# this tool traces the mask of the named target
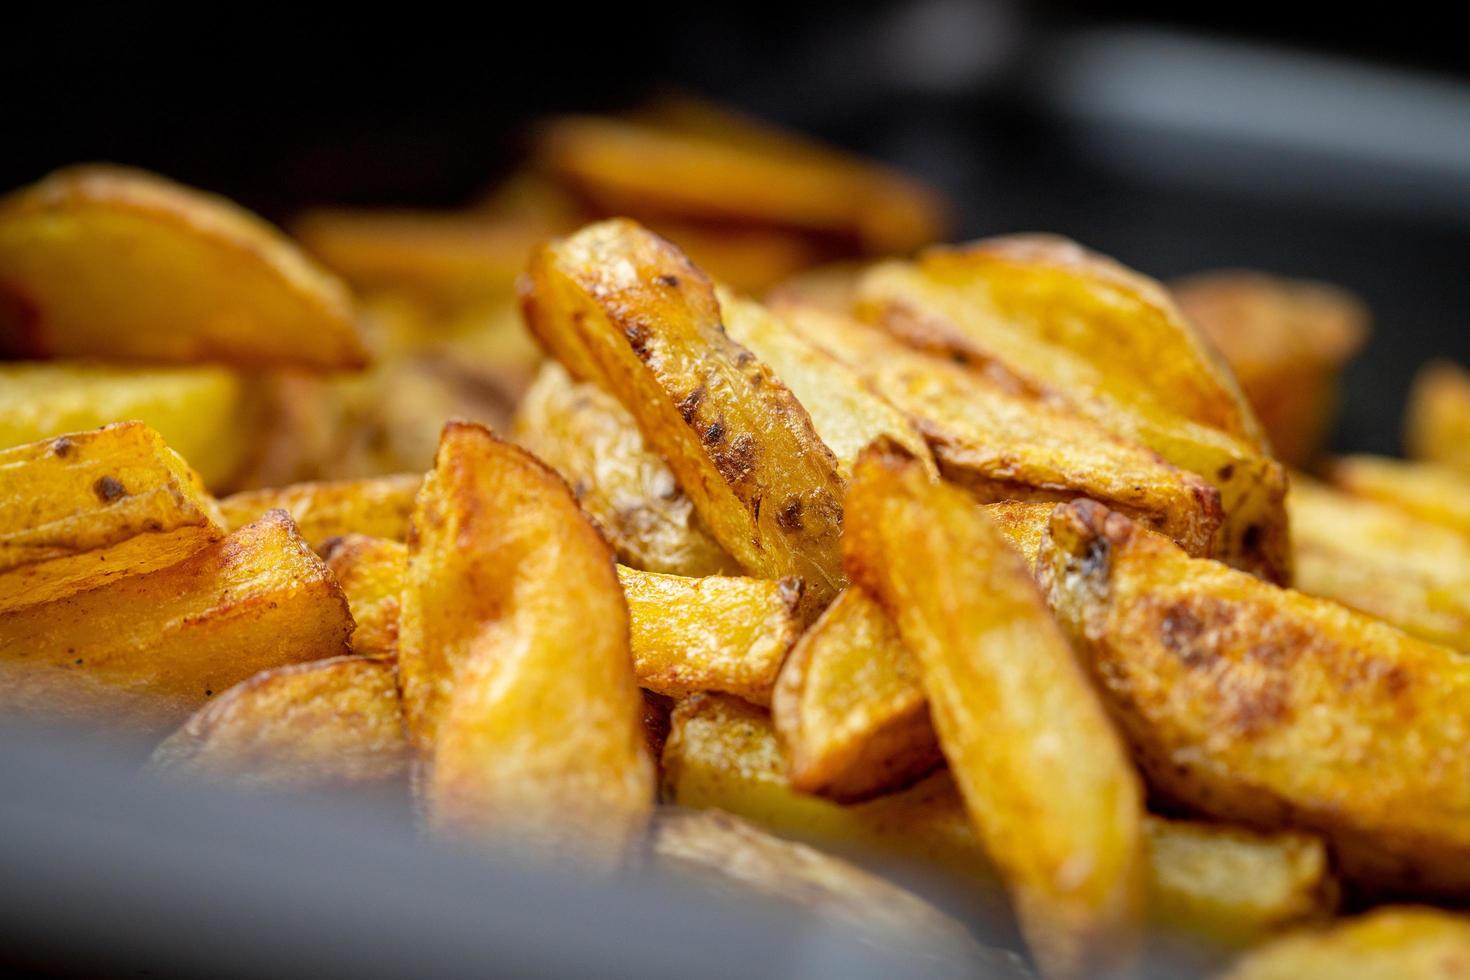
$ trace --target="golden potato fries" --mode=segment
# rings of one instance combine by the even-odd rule
[[[174,564],[224,535],[218,510],[196,475],[154,430],[138,422],[125,422],[0,451],[0,611],[47,602],[128,576],[149,572]]]
[[[873,254],[902,253],[941,236],[944,227],[937,200],[923,187],[901,176],[750,121],[729,119],[691,129],[587,117],[565,117],[548,124],[541,133],[538,154],[541,166],[574,189],[600,213],[688,219],[740,225],[763,225],[809,232]]]
[[[987,921],[1005,917],[1006,911],[989,904],[998,876],[947,772],[939,772],[902,791],[845,807],[793,791],[788,781],[768,716],[759,709],[728,697],[702,696],[682,702],[675,712],[664,758],[666,798],[683,807],[725,809],[780,834],[857,857],[900,858],[951,877],[988,910]],[[1147,872],[1150,916],[1156,928],[1183,931],[1228,943],[1247,943],[1281,927],[1327,915],[1334,909],[1338,888],[1321,839],[1293,832],[1258,833],[1232,826],[1148,817],[1143,822],[1149,842]]]
[[[1042,563],[1054,611],[1076,641],[1156,793],[1210,817],[1264,827],[1292,825],[1327,835],[1348,877],[1370,884],[1458,895],[1470,887],[1470,759],[1459,748],[1470,732],[1470,661],[1452,649],[1426,642],[1331,602],[1272,586],[1218,563],[1189,558],[1170,542],[1087,500],[1057,509]]]
[[[220,500],[220,509],[229,527],[233,529],[255,520],[269,509],[281,509],[290,514],[303,537],[317,547],[332,537],[355,533],[401,541],[406,536],[416,494],[422,481],[418,474],[400,474],[390,476],[352,480],[309,482],[279,488],[244,491]]]
[[[1432,524],[1446,528],[1470,540],[1470,475],[1436,464],[1409,462],[1379,456],[1355,455],[1333,460],[1328,469],[1331,482],[1348,493],[1392,506]]]
[[[1269,456],[1258,425],[1231,372],[1185,320],[1161,285],[1060,238],[1018,235],[955,248],[931,248],[917,263],[886,263],[871,270],[859,286],[859,311],[908,343],[968,363],[976,372],[1001,378],[1079,411],[1100,425],[1151,448],[1177,467],[1198,475],[1219,489],[1224,513],[1218,549],[1226,560],[1277,581],[1289,580],[1289,546],[1284,508],[1285,473]]]
[[[154,751],[149,766],[157,772],[260,788],[332,788],[394,784],[406,776],[408,755],[402,729],[401,712],[393,664],[360,657],[338,657],[263,671],[229,689],[198,712]]]
[[[1170,289],[1182,313],[1220,351],[1233,370],[1278,459],[1291,466],[1305,466],[1317,455],[1336,410],[1338,375],[1345,363],[1365,344],[1369,330],[1369,314],[1362,302],[1342,289],[1320,283],[1291,280],[1257,272],[1226,270],[1199,274],[1171,284]]]
[[[1006,878],[1030,947],[1049,976],[1091,975],[1127,961],[1143,906],[1142,792],[1136,774],[1098,699],[1048,612],[1025,562],[967,494],[930,479],[912,459],[891,446],[867,450],[859,461],[846,503],[844,559],[850,573],[893,618],[905,645],[915,654],[941,745],[977,830]]]
[[[882,435],[901,445],[932,472],[937,472],[922,433],[898,410],[868,389],[857,372],[811,343],[778,314],[722,289],[717,292],[727,334],[770,367],[806,409],[819,438],[835,454],[842,477],[847,479],[860,451]]]
[[[1422,368],[1415,377],[1410,393],[1405,426],[1405,445],[1410,456],[1428,462],[1440,464],[1470,475],[1470,373],[1458,364],[1446,361],[1434,361]]]
[[[779,228],[739,227],[655,218],[648,223],[649,228],[675,245],[701,269],[718,281],[744,291],[760,292],[789,277],[802,269],[822,261],[830,252],[830,247],[814,241],[807,235]]]
[[[407,547],[399,542],[357,534],[349,534],[327,540],[319,551],[342,588],[356,625],[350,641],[353,652],[363,657],[394,658],[397,654],[401,594],[406,573]]]
[[[0,202],[0,355],[19,357],[84,357],[174,362],[218,360],[241,366],[292,365],[318,369],[358,368],[366,363],[350,297],[342,283],[311,261],[275,229],[231,203],[144,172],[109,166],[82,166],[61,170]]]
[[[401,599],[399,666],[407,733],[426,768],[420,786],[431,827],[479,839],[494,832],[516,832],[531,840],[616,864],[642,829],[653,803],[654,771],[646,752],[641,721],[643,705],[635,683],[628,645],[627,611],[609,549],[579,509],[563,481],[532,457],[471,423],[449,422],[434,465],[418,495],[408,547],[407,575]]]
[[[1384,907],[1326,929],[1306,930],[1282,938],[1249,953],[1224,974],[1221,980],[1299,980],[1310,977],[1350,977],[1356,980],[1456,980],[1470,973],[1470,921],[1463,916],[1428,908],[1406,906]]]
[[[181,455],[213,491],[228,489],[253,454],[258,433],[258,405],[244,375],[216,366],[121,367],[78,361],[0,363],[0,449],[129,420],[141,421],[158,431],[168,445]]]
[[[1000,952],[981,949],[965,927],[917,895],[842,860],[802,844],[784,840],[728,813],[663,811],[655,823],[651,852],[662,864],[727,885],[739,885],[767,900],[794,904],[797,909],[859,929],[859,936],[883,950],[896,940],[912,945],[915,952],[952,968],[964,965],[972,970],[986,963],[985,977],[1026,976],[1019,960]]]
[[[217,694],[264,669],[346,654],[353,624],[343,594],[327,567],[312,553],[283,512],[275,511],[169,567],[120,579],[62,599],[0,613],[0,711],[13,716],[65,720],[102,729],[148,734],[165,734]]]
[[[618,400],[590,383],[574,382],[558,363],[548,362],[522,401],[515,418],[515,439],[566,478],[583,509],[595,520],[624,563],[647,571],[696,576],[736,572],[739,567],[709,534],[663,458],[647,446],[634,418]]]
[[[838,554],[843,486],[832,452],[819,439],[804,408],[766,365],[726,336],[713,286],[677,249],[627,220],[595,224],[536,252],[521,292],[527,322],[542,344],[576,377],[593,381],[616,396],[635,417],[648,445],[662,455],[713,535],[748,574],[772,578],[794,575],[805,581],[807,600],[819,610],[846,584]]]
[[[1289,499],[1296,589],[1310,595],[1328,599],[1378,618],[1418,637],[1470,651],[1470,542],[1443,527],[1419,519],[1398,508],[1366,498],[1356,497],[1295,474]]]
[[[1087,419],[944,360],[908,348],[875,329],[851,320],[798,306],[781,310],[808,339],[858,372],[873,390],[907,415],[925,437],[946,479],[966,488],[981,502],[1010,500],[1061,501],[1083,495],[1110,502],[1180,542],[1192,553],[1209,553],[1221,521],[1219,494],[1206,482],[1167,463],[1150,450],[1114,434]]]

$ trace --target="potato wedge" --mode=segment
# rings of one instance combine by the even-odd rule
[[[320,554],[337,579],[345,595],[356,625],[351,640],[352,653],[365,657],[394,659],[397,655],[401,595],[407,567],[407,546],[399,542],[357,534],[349,534],[327,540],[320,549]]]
[[[229,689],[198,712],[154,751],[149,766],[155,772],[267,789],[290,789],[388,786],[406,778],[408,755],[402,728],[400,703],[393,664],[350,655],[266,670]]]
[[[810,266],[822,261],[831,253],[829,247],[799,232],[779,228],[706,223],[655,218],[648,223],[649,228],[675,245],[712,278],[740,290],[758,293]]]
[[[663,810],[656,819],[651,850],[658,864],[757,894],[763,901],[788,904],[796,909],[858,929],[857,936],[879,949],[890,950],[895,942],[930,960],[929,968],[981,970],[984,977],[1028,976],[1021,961],[1013,954],[981,948],[963,925],[915,894],[847,862],[807,846],[777,837],[737,817],[716,811],[686,812]]]
[[[1045,973],[1057,976],[1095,975],[1129,961],[1143,907],[1142,789],[1118,735],[1049,613],[1023,559],[966,493],[930,479],[915,461],[890,444],[871,448],[860,458],[846,503],[844,559],[850,574],[888,611],[918,662],[938,738],[978,832],[1007,879],[1027,941]]]
[[[643,705],[635,683],[627,637],[627,612],[610,551],[579,509],[563,481],[538,461],[473,423],[449,422],[433,470],[425,480],[414,511],[399,629],[400,680],[409,741],[426,766],[419,788],[433,829],[473,839],[508,833],[598,862],[619,863],[641,832],[652,807],[655,777],[641,726]]]
[[[123,422],[87,432],[75,433],[0,451],[0,612],[51,601],[128,576],[154,571],[177,562],[224,536],[219,511],[198,477],[152,428],[137,422]]]
[[[1260,428],[1228,367],[1194,331],[1159,284],[1065,240],[1042,236],[1013,236],[955,248],[931,248],[916,264],[886,263],[870,270],[859,287],[858,311],[915,347],[937,352],[1070,407],[1104,427],[1144,445],[1218,488],[1225,515],[1217,550],[1226,560],[1277,581],[1289,581],[1289,545],[1284,507],[1285,473],[1270,457]]]
[[[1182,313],[1221,353],[1234,372],[1278,459],[1291,466],[1305,466],[1318,454],[1337,407],[1337,376],[1346,362],[1361,349],[1369,334],[1369,313],[1361,301],[1348,292],[1323,283],[1292,280],[1245,270],[1224,270],[1198,274],[1170,284],[1170,290]]]
[[[277,508],[287,511],[296,523],[302,536],[318,548],[331,537],[358,534],[402,541],[407,533],[415,496],[423,479],[417,474],[407,473],[389,476],[351,480],[308,482],[277,488],[244,491],[222,499],[219,506],[229,527],[233,529],[255,520],[266,511]]]
[[[647,446],[633,416],[613,397],[592,384],[574,381],[558,363],[547,362],[517,411],[514,427],[515,440],[557,470],[569,482],[582,507],[598,524],[625,564],[653,572],[698,576],[737,572],[739,567],[708,532],[662,457]]]
[[[1443,527],[1419,519],[1395,507],[1369,499],[1354,497],[1295,473],[1289,498],[1297,589],[1309,595],[1329,599],[1385,621],[1413,635],[1462,650],[1470,650],[1470,542]]]
[[[1408,462],[1380,456],[1354,455],[1335,459],[1328,468],[1328,475],[1332,483],[1348,493],[1392,506],[1424,521],[1451,530],[1470,541],[1470,476],[1449,467],[1426,463]]]
[[[80,594],[0,614],[0,712],[13,716],[61,720],[104,730],[147,735],[168,733],[216,694],[265,669],[346,654],[353,625],[344,596],[329,570],[305,544],[287,515],[277,510],[167,568],[118,580]]]
[[[872,254],[898,254],[943,236],[941,205],[929,190],[899,175],[760,124],[745,120],[687,129],[592,117],[563,117],[544,127],[537,152],[542,167],[572,187],[600,213],[692,219],[739,225],[764,225],[805,231]]]
[[[729,692],[758,704],[768,704],[781,664],[804,627],[798,610],[802,583],[792,579],[775,580],[717,576],[698,578],[650,573],[618,565],[617,573],[628,606],[631,655],[639,685],[664,696],[681,697],[705,690]],[[341,582],[359,622],[353,650],[368,655],[392,654],[400,630],[398,597],[405,574],[407,549],[395,542],[349,535],[325,548],[325,558]]]
[[[804,336],[860,374],[873,390],[907,415],[925,437],[946,479],[966,488],[982,503],[1015,499],[1058,502],[1083,495],[1107,501],[1174,538],[1193,553],[1209,553],[1222,519],[1218,492],[1202,479],[1168,464],[1152,451],[1118,436],[1079,415],[935,357],[908,348],[878,330],[849,319],[800,306],[780,310]]]
[[[1405,424],[1405,443],[1408,454],[1414,458],[1446,466],[1470,475],[1470,372],[1450,361],[1434,361],[1423,367],[1416,376],[1410,391]]]
[[[82,357],[171,362],[223,361],[235,365],[344,369],[364,366],[367,357],[356,330],[351,297],[341,282],[311,261],[273,227],[227,201],[141,171],[98,165],[64,169],[0,201],[0,355],[15,357]]]
[[[727,334],[769,366],[808,411],[819,439],[834,453],[842,479],[848,478],[859,453],[876,438],[884,435],[901,445],[933,473],[938,473],[922,434],[905,415],[869,390],[858,373],[809,341],[779,315],[722,288],[717,292]]]
[[[1000,922],[1008,911],[993,905],[999,878],[967,816],[951,776],[940,771],[905,790],[846,807],[795,792],[789,784],[768,716],[759,709],[729,697],[701,696],[682,702],[674,713],[664,758],[666,799],[685,807],[722,809],[758,823],[776,833],[858,858],[903,859],[950,877],[983,907],[983,921]],[[1150,843],[1147,874],[1151,917],[1155,928],[1182,931],[1219,942],[1248,943],[1284,926],[1323,917],[1333,910],[1338,890],[1322,839],[1305,833],[1258,833],[1236,827],[1146,816],[1144,826]]]
[[[615,220],[592,225],[537,252],[521,291],[527,323],[546,349],[579,378],[593,381],[617,397],[637,420],[649,447],[663,457],[714,537],[748,574],[770,578],[794,575],[803,579],[810,608],[821,609],[846,583],[838,555],[843,485],[833,453],[819,439],[804,408],[765,364],[725,335],[713,286],[679,251],[629,220]]]
[[[1330,928],[1292,933],[1247,954],[1223,975],[1221,980],[1300,980],[1311,977],[1351,977],[1355,980],[1456,980],[1470,973],[1470,918],[1427,907],[1400,906],[1380,908],[1359,917],[1338,922]]]
[[[1175,545],[1093,502],[1082,501],[1057,509],[1041,565],[1054,611],[1076,641],[1156,793],[1211,818],[1268,828],[1292,826],[1318,831],[1331,841],[1347,878],[1372,885],[1411,888],[1420,893],[1467,894],[1470,873],[1470,760],[1460,748],[1470,733],[1470,661],[1452,649],[1429,643],[1334,603],[1283,590],[1218,563],[1187,558]]]
[[[259,429],[259,406],[243,375],[217,366],[122,367],[79,361],[0,363],[0,449],[129,420],[141,421],[158,431],[166,443],[183,457],[212,491],[229,489],[253,453]]]

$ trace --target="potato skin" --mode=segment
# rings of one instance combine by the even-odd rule
[[[67,356],[162,362],[222,361],[241,366],[298,366],[315,369],[359,368],[368,360],[355,325],[351,297],[341,282],[310,260],[274,228],[227,201],[141,171],[92,164],[64,169],[0,201],[0,355],[36,358]]]
[[[511,833],[554,852],[582,854],[595,864],[619,864],[642,830],[653,803],[654,771],[644,745],[643,703],[636,687],[628,644],[627,612],[609,548],[580,511],[562,479],[522,450],[501,441],[480,425],[452,421],[446,425],[434,468],[420,489],[409,537],[399,636],[400,681],[409,741],[425,767],[418,784],[431,828],[477,841]]]
[[[1048,976],[1096,975],[1125,967],[1134,956],[1143,909],[1143,875],[1142,788],[1117,733],[1046,607],[1024,562],[974,501],[958,489],[929,479],[918,465],[892,445],[877,444],[860,457],[848,497],[844,556],[849,572],[892,616],[906,645],[917,659],[938,737],[972,820],[1011,890],[1028,943]]]
[[[346,654],[353,625],[344,596],[331,573],[302,540],[285,512],[273,512],[170,567],[121,579],[69,597],[0,614],[0,712],[24,717],[65,720],[107,731],[163,735],[213,697],[263,669]]]
[[[726,336],[712,283],[675,248],[629,220],[596,223],[537,252],[520,290],[527,323],[542,345],[576,377],[593,381],[616,396],[635,417],[649,446],[664,458],[714,536],[748,574],[771,578],[794,575],[804,579],[810,609],[821,609],[846,583],[839,556],[843,483],[831,451],[820,441],[804,408],[766,365]]]
[[[1298,980],[1315,977],[1351,977],[1357,980],[1456,980],[1470,974],[1470,921],[1461,915],[1425,907],[1388,906],[1320,930],[1305,930],[1279,939],[1245,955],[1222,976],[1220,980]]]
[[[1215,562],[1190,559],[1172,544],[1094,502],[1080,501],[1057,510],[1042,570],[1053,609],[1075,640],[1155,792],[1200,814],[1266,828],[1293,826],[1321,832],[1333,845],[1346,877],[1371,886],[1411,889],[1421,894],[1465,895],[1470,885],[1470,758],[1461,750],[1470,732],[1470,663],[1454,650],[1425,642],[1339,605],[1275,587]]]
[[[417,473],[349,480],[306,482],[282,487],[244,491],[221,499],[220,508],[229,527],[233,529],[255,520],[265,511],[280,508],[290,514],[302,535],[318,550],[330,538],[353,533],[400,541],[406,536],[415,496],[423,478]]]
[[[406,778],[408,755],[393,664],[361,657],[338,657],[264,671],[231,688],[193,716],[155,750],[148,765],[156,772],[265,789],[305,789],[389,786]]]

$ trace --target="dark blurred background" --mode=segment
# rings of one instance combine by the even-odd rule
[[[531,5],[480,11],[420,4],[328,12],[258,6],[179,10],[132,3],[94,11],[12,9],[0,41],[0,86],[6,134],[0,185],[15,187],[63,163],[100,159],[139,165],[223,193],[280,220],[307,203],[456,204],[483,189],[518,160],[528,122],[549,111],[618,109],[671,86],[711,97],[897,164],[945,189],[957,204],[962,237],[1021,230],[1059,231],[1162,278],[1214,266],[1247,266],[1337,282],[1359,292],[1377,315],[1376,337],[1348,376],[1348,399],[1335,447],[1395,451],[1403,395],[1415,364],[1435,353],[1470,362],[1470,66],[1459,38],[1427,6],[1295,8],[1288,4],[1040,3],[920,0],[910,3]]]

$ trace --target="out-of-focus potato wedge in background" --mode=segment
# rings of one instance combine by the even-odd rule
[[[229,689],[200,710],[153,752],[149,767],[161,773],[264,789],[338,789],[348,787],[389,787],[406,779],[408,757],[394,668],[391,663],[359,657],[338,657],[263,671]]]
[[[1117,435],[1079,415],[937,357],[906,347],[881,331],[853,320],[803,307],[785,307],[780,311],[807,339],[851,367],[879,395],[903,412],[925,437],[945,478],[965,488],[981,502],[1012,500],[1061,501],[1082,495],[1108,501],[1173,537],[1193,553],[1208,554],[1220,525],[1220,495],[1201,478],[1168,464],[1150,450]]]
[[[597,383],[618,398],[638,422],[647,444],[663,457],[716,540],[751,574],[764,577],[798,576],[805,582],[807,601],[818,610],[846,584],[838,553],[843,485],[834,456],[817,435],[805,410],[768,367],[728,337],[721,325],[722,313],[711,282],[670,244],[627,220],[596,223],[537,252],[521,292],[526,321],[543,345],[575,376]]]
[[[1334,459],[1328,466],[1327,473],[1332,483],[1348,493],[1384,503],[1430,523],[1448,529],[1470,541],[1470,475],[1446,466],[1402,461],[1380,456],[1354,455]]]
[[[624,861],[653,804],[654,772],[644,744],[643,703],[636,686],[627,637],[627,609],[607,545],[577,507],[564,482],[543,464],[473,423],[448,423],[434,466],[420,490],[409,538],[407,576],[401,600],[399,666],[408,734],[426,767],[420,786],[430,825],[439,831],[480,841],[509,834],[558,852],[614,864]]]
[[[1339,373],[1368,340],[1370,318],[1362,301],[1340,288],[1321,283],[1287,279],[1253,271],[1223,270],[1197,274],[1170,284],[1170,290],[1183,313],[1221,353],[1232,368],[1271,445],[1274,455],[1288,466],[1308,465],[1320,450],[1337,409]]]
[[[399,542],[357,534],[348,534],[326,540],[319,548],[321,555],[342,588],[355,623],[351,644],[353,653],[364,657],[393,658],[397,655],[401,595],[407,567],[407,546]]]
[[[1470,474],[1470,372],[1460,365],[1447,361],[1434,361],[1419,370],[1411,387],[1405,422],[1405,447],[1410,457],[1447,466],[1465,474]]]
[[[863,939],[883,949],[898,941],[929,961],[931,969],[982,971],[985,977],[1023,977],[1028,975],[1018,956],[981,948],[963,925],[917,895],[842,860],[799,843],[784,840],[728,813],[663,811],[654,824],[652,853],[660,863],[729,886],[741,886],[769,901],[788,903],[796,909],[858,928]]]
[[[1289,500],[1297,590],[1329,599],[1383,620],[1414,635],[1463,650],[1470,650],[1470,544],[1459,534],[1386,503],[1348,494],[1295,473]]]
[[[548,362],[520,404],[514,424],[515,439],[566,478],[583,509],[595,520],[624,563],[650,571],[694,576],[735,572],[739,567],[710,535],[664,460],[646,444],[635,420],[616,398],[590,383],[574,381],[558,363]]]
[[[1074,409],[1109,430],[1135,440],[1219,488],[1224,514],[1218,549],[1226,560],[1281,582],[1289,581],[1289,544],[1284,510],[1285,474],[1271,458],[1259,426],[1230,369],[1188,323],[1160,284],[1065,240],[1046,236],[1011,236],[958,247],[929,249],[916,263],[885,263],[869,271],[859,285],[858,312],[912,345],[961,360],[977,373],[1000,377]]]
[[[1428,907],[1390,906],[1320,929],[1305,930],[1284,937],[1247,954],[1222,976],[1221,980],[1300,980],[1311,977],[1363,980],[1455,980],[1470,973],[1470,918]]]
[[[938,884],[957,887],[990,927],[1008,918],[1007,910],[997,905],[999,880],[948,773],[940,771],[905,790],[846,807],[799,793],[790,787],[769,717],[759,709],[729,697],[703,696],[683,701],[676,710],[664,757],[664,793],[671,802],[687,807],[720,809],[740,815],[781,835],[831,849],[862,861],[901,859],[937,877]],[[1148,816],[1143,823],[1149,840],[1147,878],[1153,927],[1232,945],[1256,941],[1281,927],[1325,917],[1335,909],[1338,887],[1321,838],[1294,832],[1259,833],[1236,827]]]
[[[278,231],[230,202],[141,171],[98,165],[64,169],[0,201],[0,353],[23,357],[87,357],[170,362],[220,361],[245,366],[294,365],[318,369],[349,369],[364,366],[367,356],[356,328],[351,297],[341,282],[311,261]]]
[[[846,503],[843,558],[850,575],[892,616],[905,645],[916,657],[941,747],[980,837],[1005,877],[1029,946],[1048,976],[1085,976],[1108,972],[1131,960],[1143,907],[1142,788],[1122,743],[1044,602],[1025,562],[966,493],[933,480],[898,447],[886,444],[868,449],[859,460]]]
[[[218,365],[125,367],[90,361],[0,362],[0,449],[127,420],[141,421],[157,430],[170,447],[179,453],[215,493],[228,489],[254,454],[260,423],[260,400],[245,376]]]
[[[1459,748],[1470,734],[1470,660],[1451,648],[1435,645],[1331,602],[1284,590],[1212,561],[1189,558],[1172,543],[1093,502],[1081,501],[1058,509],[1053,519],[1050,556],[1042,559],[1052,607],[1076,641],[1156,794],[1196,813],[1265,828],[1294,826],[1322,833],[1332,844],[1346,878],[1371,886],[1464,896],[1470,887],[1470,759]]]
[[[177,563],[225,534],[219,511],[198,477],[152,428],[133,421],[53,438],[0,451],[0,611],[35,605]]]
[[[302,540],[284,512],[275,511],[175,564],[146,574],[130,576],[70,597],[0,613],[0,710],[9,716],[73,722],[86,727],[144,735],[166,733],[217,694],[264,669],[347,654],[352,625],[345,598],[330,571]]]
[[[276,488],[240,492],[220,500],[219,505],[228,527],[232,530],[257,519],[268,510],[281,509],[290,514],[302,536],[318,548],[329,538],[351,534],[358,534],[397,540],[405,539],[416,495],[423,478],[417,474],[398,474],[390,476],[352,480],[312,482]]]

